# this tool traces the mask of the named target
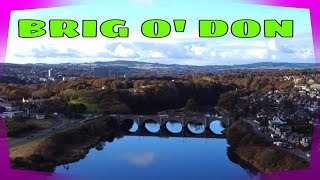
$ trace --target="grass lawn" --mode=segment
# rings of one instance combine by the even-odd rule
[[[93,104],[81,102],[76,100],[72,100],[68,102],[71,104],[84,104],[87,108],[86,112],[89,113],[93,114],[96,113],[101,113],[101,109],[99,108],[97,104]]]
[[[10,149],[10,158],[23,157],[27,157],[35,153],[35,151],[39,145],[44,139],[39,139],[41,140],[37,140],[20,146],[15,147]]]
[[[27,120],[26,123],[29,124],[33,124],[35,125],[41,129],[47,129],[51,127],[53,123],[52,121],[48,120],[42,120],[30,119],[32,120]]]

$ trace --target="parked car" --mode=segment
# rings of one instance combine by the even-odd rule
[[[310,153],[307,153],[306,155],[309,159],[311,157]]]

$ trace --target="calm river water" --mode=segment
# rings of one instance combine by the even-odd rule
[[[155,137],[133,136],[127,136],[115,140],[111,143],[102,143],[100,147],[92,148],[88,154],[84,159],[66,166],[58,166],[54,172],[61,173],[79,175],[92,179],[115,180],[131,180],[135,179],[142,180],[169,179],[238,179],[248,179],[253,176],[249,171],[234,163],[230,160],[227,154],[228,145],[226,139],[192,138],[165,138]],[[167,129],[174,133],[181,132],[182,126],[178,123],[166,123]],[[219,121],[211,122],[210,130],[219,135],[223,129]],[[205,130],[204,126],[198,125],[188,125],[189,130],[196,134],[201,133]],[[145,127],[151,132],[158,132],[161,127],[157,124],[146,124]],[[134,132],[139,128],[134,124],[130,131]]]

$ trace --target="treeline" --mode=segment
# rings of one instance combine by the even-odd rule
[[[318,70],[238,70],[240,71],[218,72],[214,74],[200,75],[165,76],[159,76],[128,78],[121,78],[91,79],[87,78],[67,81],[63,81],[57,84],[49,83],[34,85],[16,85],[4,84],[0,84],[0,94],[7,96],[9,100],[20,100],[24,98],[46,99],[54,96],[61,95],[62,90],[64,95],[70,96],[74,93],[73,91],[102,89],[113,90],[130,89],[134,88],[135,89],[152,84],[157,84],[166,83],[168,84],[173,81],[194,83],[203,81],[208,82],[214,82],[224,84],[234,84],[242,88],[260,91],[268,91],[276,89],[279,90],[291,90],[294,86],[294,82],[284,80],[283,76],[292,76],[301,77],[301,82],[302,84],[306,83],[307,79],[306,77],[319,74]]]
[[[57,113],[62,114],[67,117],[70,118],[76,118],[80,116],[85,113],[87,108],[84,104],[80,103],[77,104],[69,103],[66,101],[61,100],[57,99],[51,100],[53,99],[49,100],[45,100],[40,103],[38,108],[35,110],[39,113],[42,113],[48,116],[52,115],[53,113]],[[28,105],[29,104],[25,105],[28,106]]]
[[[292,90],[295,84],[292,80],[284,80],[284,76],[298,76],[302,81],[308,79],[303,77],[310,72],[303,70],[300,71],[296,70],[244,70],[242,71],[222,72],[214,74],[198,75],[176,76],[143,77],[131,78],[81,79],[65,81],[56,84],[49,83],[38,85],[23,85],[19,86],[9,85],[0,85],[0,94],[7,95],[8,99],[20,101],[24,98],[32,98],[36,100],[45,101],[40,109],[44,109],[47,113],[56,112],[62,112],[73,116],[83,112],[85,106],[79,106],[73,107],[67,102],[74,101],[82,103],[85,105],[93,104],[107,114],[119,113],[124,114],[126,113],[149,114],[169,109],[177,109],[185,106],[188,99],[192,99],[201,106],[213,106],[217,105],[221,94],[238,89],[244,89],[247,91],[257,91],[263,93],[274,90]],[[319,73],[313,70],[312,73]],[[49,100],[54,103],[47,102]]]
[[[11,84],[23,84],[27,83],[25,81],[13,76],[0,76],[0,83]]]
[[[40,107],[35,107],[40,109],[40,112],[50,114],[48,113],[59,112],[69,115],[74,113],[77,114],[82,113],[84,108],[78,107],[72,107],[69,102],[72,100],[86,104],[95,104],[107,114],[116,113],[127,113],[150,114],[169,109],[184,107],[188,99],[194,99],[200,106],[215,106],[219,99],[220,94],[225,93],[238,87],[232,84],[219,83],[211,77],[188,77],[174,77],[166,76],[166,77],[131,79],[87,79],[75,80],[53,84],[14,86],[0,86],[0,93],[7,94],[9,98],[19,101],[23,98],[27,99],[31,97],[40,102]]]
[[[169,81],[153,80],[149,81],[145,80],[137,80],[132,83],[132,86],[126,86],[133,89],[128,89],[124,90],[120,89],[116,90],[110,87],[103,90],[86,90],[88,89],[76,90],[70,89],[64,90],[59,93],[59,98],[66,100],[77,100],[81,102],[96,104],[107,114],[119,113],[123,114],[127,113],[150,114],[169,109],[174,109],[184,107],[189,98],[193,98],[200,106],[215,106],[219,99],[220,94],[227,92],[236,88],[236,86],[223,84],[212,81]]]
[[[20,120],[18,121],[8,121],[6,122],[7,134],[10,137],[17,137],[22,134],[27,132],[36,131],[34,130],[39,130],[42,128],[37,125],[38,124],[32,123],[27,123],[26,121]]]

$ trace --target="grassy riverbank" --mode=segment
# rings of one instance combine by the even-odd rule
[[[73,129],[58,133],[50,137],[30,143],[20,147],[14,148],[10,151],[11,167],[18,169],[25,169],[39,171],[47,171],[52,172],[56,166],[74,162],[78,161],[84,158],[91,148],[95,147],[99,142],[103,141],[107,141],[111,142],[116,138],[122,137],[124,133],[126,126],[121,126],[113,119],[108,117],[100,120],[97,120],[93,122],[89,122],[74,128]]]

